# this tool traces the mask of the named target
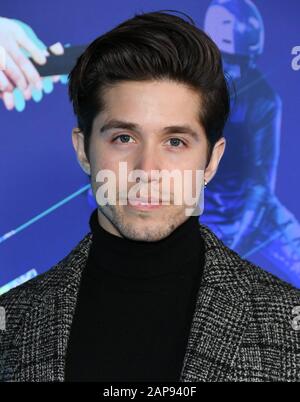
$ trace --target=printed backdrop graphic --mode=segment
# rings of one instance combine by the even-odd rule
[[[298,0],[290,0],[284,4],[279,0],[188,0],[156,1],[136,0],[86,1],[54,0],[50,2],[3,0],[1,4],[0,31],[0,106],[1,131],[0,164],[1,191],[0,210],[0,294],[44,272],[64,257],[89,230],[88,221],[95,204],[87,177],[78,165],[71,141],[71,131],[76,122],[67,93],[67,75],[76,58],[92,40],[136,13],[168,9],[181,11],[191,16],[197,25],[212,37],[222,52],[225,73],[230,83],[232,111],[224,132],[227,142],[226,150],[216,175],[205,190],[204,214],[200,216],[200,221],[210,227],[224,243],[244,257],[300,289],[300,196],[299,183],[300,111],[300,4]],[[43,77],[41,87],[32,85],[26,92],[15,76],[20,56],[32,60]],[[48,61],[44,66],[39,65],[38,57],[46,57]],[[25,74],[34,78],[29,66]],[[63,59],[54,56],[64,53]],[[4,62],[9,69],[2,70]],[[8,56],[5,61],[3,48]]]

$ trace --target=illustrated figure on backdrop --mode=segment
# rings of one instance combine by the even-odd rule
[[[204,29],[221,49],[225,72],[229,74],[233,82],[231,97],[231,112],[224,131],[227,142],[227,150],[221,162],[220,168],[214,179],[207,189],[205,200],[205,212],[202,219],[228,246],[247,258],[258,252],[263,254],[271,263],[270,272],[300,287],[300,226],[298,220],[280,201],[276,195],[276,178],[280,145],[281,114],[282,110],[280,97],[268,83],[264,75],[257,67],[257,59],[264,51],[264,29],[262,17],[254,3],[249,0],[212,0],[205,17]]]

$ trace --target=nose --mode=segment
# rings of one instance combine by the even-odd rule
[[[136,170],[142,170],[144,175],[136,175],[136,177],[140,177],[140,180],[148,182],[151,180],[151,172],[152,170],[160,171],[161,169],[159,157],[157,150],[150,144],[148,144],[143,146],[143,147],[139,152],[135,161],[133,169]]]

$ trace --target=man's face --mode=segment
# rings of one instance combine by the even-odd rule
[[[73,132],[73,143],[79,159],[83,163],[87,164],[91,175],[91,183],[95,197],[100,184],[96,179],[97,173],[106,169],[115,173],[117,203],[98,207],[98,219],[102,227],[113,234],[135,240],[156,241],[167,236],[187,219],[184,202],[180,205],[174,202],[174,192],[178,189],[171,179],[169,203],[151,208],[134,206],[128,199],[126,205],[119,205],[118,199],[124,199],[125,192],[124,181],[119,188],[119,162],[126,162],[128,173],[138,169],[144,171],[147,176],[141,177],[139,183],[143,189],[149,188],[148,196],[151,197],[150,186],[154,184],[151,178],[151,171],[168,171],[179,170],[183,175],[185,170],[193,171],[192,192],[195,197],[196,181],[195,173],[197,169],[204,171],[207,160],[208,142],[203,128],[199,122],[199,114],[200,100],[198,94],[184,85],[170,81],[160,81],[132,82],[126,81],[108,89],[104,95],[105,105],[105,110],[94,119],[89,146],[89,162],[83,150],[83,137]],[[158,185],[155,198],[159,198],[161,204],[164,197],[162,186],[154,179]],[[128,191],[137,183],[128,180],[126,183]],[[219,152],[214,153],[215,162],[221,154],[223,147],[219,147]],[[213,173],[216,162],[211,168],[211,176]],[[143,193],[137,193],[137,198],[141,197]]]

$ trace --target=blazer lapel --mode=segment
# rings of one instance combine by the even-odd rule
[[[205,265],[202,280],[199,289],[182,371],[180,381],[220,381],[228,379],[234,365],[235,356],[240,345],[249,317],[248,299],[246,293],[247,283],[239,283],[239,272],[240,259],[237,254],[226,248],[222,242],[204,225],[200,225],[200,231],[205,242]]]
[[[14,381],[43,381],[47,382],[58,381],[64,381],[65,362],[68,340],[76,304],[82,271],[86,263],[91,242],[91,233],[88,233],[72,252],[53,269],[48,278],[46,288],[52,290],[46,294],[42,293],[40,297],[35,298],[29,317],[24,317],[23,326],[20,332],[22,335],[16,340],[16,349],[18,349],[20,354],[14,373]]]

